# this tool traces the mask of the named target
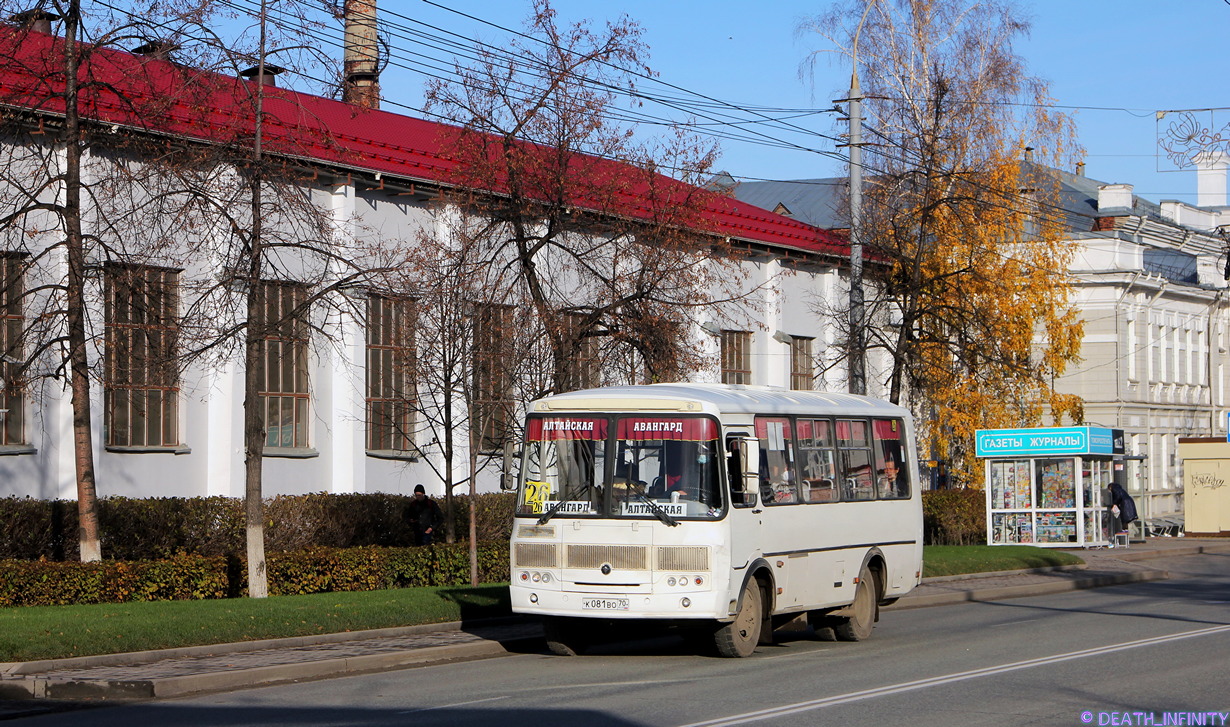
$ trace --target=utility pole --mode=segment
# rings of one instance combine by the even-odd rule
[[[850,224],[849,228],[850,260],[848,363],[848,392],[860,395],[866,395],[865,352],[865,320],[863,278],[863,255],[861,209],[862,184],[861,121],[862,96],[858,78],[856,60],[847,101],[849,105],[849,190]]]

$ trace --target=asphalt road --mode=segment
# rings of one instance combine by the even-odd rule
[[[710,727],[735,724],[948,727],[959,725],[1077,725],[1200,724],[1230,727],[1230,554],[1208,554],[1154,561],[1172,573],[1170,580],[1011,600],[886,613],[869,641],[855,644],[817,641],[804,631],[741,661],[699,656],[672,638],[610,644],[580,658],[555,657],[540,653],[156,702],[29,717],[20,724],[113,726],[152,725],[450,725],[548,726],[552,725]]]

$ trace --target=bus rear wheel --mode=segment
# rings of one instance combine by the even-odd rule
[[[588,646],[584,628],[571,619],[560,617],[543,617],[543,630],[548,649],[551,653],[562,656],[576,656],[582,654]]]
[[[720,656],[727,657],[746,657],[752,654],[760,640],[764,617],[761,590],[758,581],[750,578],[743,591],[738,611],[733,621],[720,626],[715,635],[715,645]]]
[[[832,626],[838,639],[852,642],[863,641],[871,636],[877,614],[877,598],[878,590],[874,573],[865,565],[861,571],[856,589],[854,602],[847,609],[849,615],[836,619]]]

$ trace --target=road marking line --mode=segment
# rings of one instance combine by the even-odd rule
[[[1088,649],[925,679],[803,702],[701,722],[691,723],[681,727],[721,727],[758,721],[858,701],[971,679],[1138,648],[1198,637],[1230,632],[1230,624],[1187,632],[1144,639],[1119,644]]]
[[[585,684],[581,683],[571,684],[559,684],[535,687],[526,687],[520,691],[539,691],[546,690],[555,691],[567,689],[585,689],[618,686],[655,686],[664,684],[663,679],[643,680],[616,682],[604,682]],[[699,681],[700,677],[691,679],[670,680],[672,684],[679,683],[685,683]]]
[[[1031,619],[1025,619],[1016,621],[1012,621],[999,624],[995,624],[990,626],[991,628],[995,628],[1007,626],[1013,626],[1025,623],[1037,622],[1043,620],[1040,618],[1033,618]]]
[[[507,695],[476,700],[453,704],[402,711],[398,714],[410,714],[470,705],[487,702],[500,700],[509,698]]]

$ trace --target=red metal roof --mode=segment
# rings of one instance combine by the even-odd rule
[[[455,153],[462,128],[385,111],[364,109],[336,100],[266,85],[264,103],[266,119],[262,135],[264,148],[272,153],[342,168],[346,171],[376,173],[448,187],[465,186],[466,171]],[[98,122],[214,144],[250,146],[254,125],[253,82],[111,49],[99,49],[88,56],[81,73],[81,116]],[[704,194],[704,210],[688,224],[709,233],[765,245],[831,256],[848,256],[848,246],[835,234],[725,196],[612,160],[581,156],[575,158],[591,173],[627,180],[617,197],[602,204],[579,198],[570,203],[637,219],[655,220],[655,204],[669,207],[672,199]],[[61,38],[7,28],[0,31],[0,105],[52,115],[63,115],[63,77],[58,59],[64,43]]]

